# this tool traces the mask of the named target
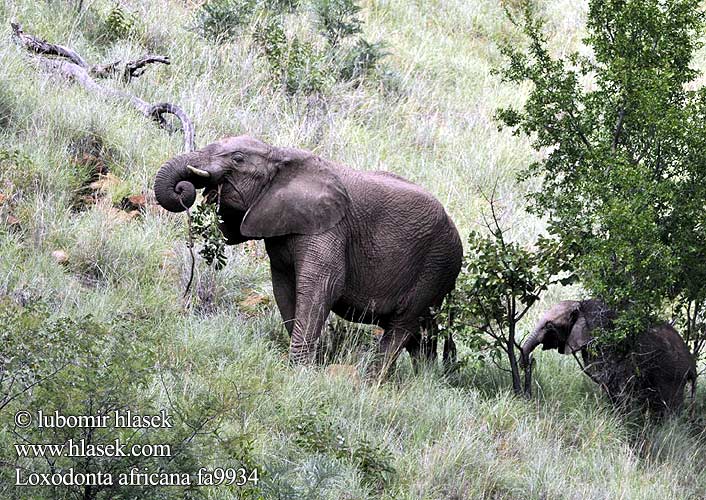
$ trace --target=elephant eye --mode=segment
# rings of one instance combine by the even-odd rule
[[[232,156],[233,161],[237,163],[241,163],[244,161],[245,157],[241,152],[235,152]]]

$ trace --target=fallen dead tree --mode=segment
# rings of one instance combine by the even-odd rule
[[[173,130],[164,115],[171,114],[179,119],[184,135],[184,151],[189,152],[195,150],[195,134],[193,125],[184,110],[175,104],[164,102],[152,104],[124,91],[99,83],[97,79],[119,78],[127,82],[142,75],[151,63],[171,64],[167,56],[147,55],[133,61],[124,62],[118,61],[106,64],[90,65],[75,51],[62,45],[53,44],[24,32],[20,24],[11,22],[14,39],[32,54],[32,59],[48,72],[58,74],[79,84],[89,91],[97,93],[111,99],[126,101],[146,117],[157,122],[160,127],[169,131]]]

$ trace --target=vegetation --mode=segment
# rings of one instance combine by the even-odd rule
[[[541,23],[529,5],[518,22],[529,39],[528,50],[504,49],[510,61],[503,73],[505,81],[534,84],[523,109],[507,108],[499,114],[504,123],[533,138],[534,147],[548,152],[545,157],[533,163],[523,176],[541,178],[541,185],[531,196],[531,210],[549,219],[548,230],[565,245],[573,245],[580,251],[575,261],[576,272],[587,291],[621,312],[614,336],[621,338],[639,332],[660,317],[675,317],[698,356],[705,334],[703,319],[706,291],[706,258],[704,214],[706,199],[703,116],[706,112],[706,88],[698,88],[694,56],[700,45],[706,16],[698,0],[589,1],[586,44],[593,50],[590,56],[575,52],[561,57],[551,56]]]
[[[533,403],[514,397],[509,379],[493,365],[466,363],[452,380],[432,366],[416,374],[406,354],[389,382],[378,386],[331,374],[321,367],[290,367],[286,361],[286,334],[273,302],[264,248],[258,243],[225,248],[226,264],[218,273],[198,260],[189,297],[181,298],[192,267],[185,238],[187,219],[155,207],[149,190],[158,165],[181,150],[182,137],[168,134],[134,111],[43,73],[10,38],[7,24],[0,39],[0,159],[0,288],[3,328],[0,339],[0,370],[18,374],[18,386],[1,385],[0,434],[0,498],[72,498],[70,489],[23,489],[14,485],[15,412],[23,408],[88,412],[92,397],[150,412],[167,409],[177,425],[148,438],[177,444],[205,416],[216,416],[170,464],[148,460],[144,466],[174,471],[239,464],[261,468],[261,482],[248,490],[224,487],[120,491],[125,498],[211,498],[370,499],[497,498],[703,498],[706,494],[706,460],[702,420],[686,419],[639,427],[613,412],[597,389],[564,357],[540,354],[533,376]],[[499,2],[370,2],[359,2],[360,32],[336,45],[384,39],[395,86],[381,76],[358,83],[330,77],[322,96],[285,89],[250,33],[214,39],[196,30],[202,2],[122,0],[119,8],[132,15],[131,29],[117,37],[104,36],[105,22],[117,2],[111,1],[0,2],[0,18],[19,20],[31,32],[73,48],[91,61],[131,60],[148,52],[168,54],[172,64],[156,66],[131,83],[114,82],[150,102],[172,101],[185,108],[196,125],[199,145],[227,134],[250,133],[275,144],[298,145],[360,169],[388,169],[417,182],[441,199],[464,236],[472,230],[485,206],[476,188],[496,185],[508,221],[507,240],[529,248],[545,230],[544,222],[524,212],[524,194],[542,183],[537,177],[518,187],[515,175],[537,156],[528,138],[497,129],[496,108],[521,108],[532,87],[503,84],[491,71],[505,60],[497,46],[523,40],[520,29],[508,21]],[[581,48],[586,6],[557,0],[537,2],[537,13],[548,19],[541,31],[552,57]],[[280,18],[289,44],[296,34],[327,58],[332,50],[320,32],[311,3],[273,2],[257,10]],[[549,287],[516,327],[522,336],[547,304],[581,293],[573,288]],[[145,206],[133,216],[119,207],[127,193],[146,196]],[[365,359],[344,349],[333,362],[365,364]],[[47,443],[51,438],[30,427],[19,435]],[[39,458],[21,463],[43,472],[50,465]],[[71,360],[54,378],[27,389]],[[374,337],[372,329],[361,329],[364,342]],[[115,498],[119,493],[103,491],[96,498]],[[461,343],[461,359],[474,355]],[[76,207],[77,194],[90,198]]]
[[[446,301],[440,321],[477,356],[478,361],[490,360],[498,369],[510,372],[514,394],[531,396],[531,366],[528,360],[521,359],[518,326],[522,319],[550,286],[556,284],[568,285],[576,280],[570,265],[573,255],[555,241],[540,236],[534,249],[506,239],[508,229],[503,227],[503,215],[496,199],[487,198],[490,213],[482,215],[488,234],[481,234],[473,229],[468,237],[464,262],[454,291]],[[508,368],[500,366],[502,356],[506,357]],[[524,365],[524,376],[519,372]]]

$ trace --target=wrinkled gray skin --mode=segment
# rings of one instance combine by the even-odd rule
[[[682,338],[674,328],[667,324],[656,325],[637,337],[633,348],[626,354],[605,351],[596,354],[587,348],[593,338],[591,334],[596,328],[609,330],[616,315],[598,300],[561,301],[546,312],[521,347],[523,364],[527,362],[533,350],[541,343],[543,350],[556,349],[563,354],[581,353],[585,371],[595,381],[600,384],[614,402],[623,403],[634,397],[658,414],[678,412],[683,404],[686,381],[692,381],[692,394],[695,387],[696,373],[695,360]]]
[[[395,175],[383,172],[361,172],[330,162],[304,150],[274,147],[248,136],[226,137],[195,152],[180,155],[166,162],[157,173],[154,188],[158,203],[167,210],[178,212],[194,204],[196,189],[205,188],[207,197],[213,197],[220,185],[222,229],[230,245],[263,238],[270,261],[274,295],[286,327],[291,335],[290,359],[295,362],[308,362],[314,359],[316,345],[330,310],[350,321],[379,324],[384,330],[380,343],[380,361],[375,370],[384,372],[395,360],[402,348],[407,348],[415,360],[436,356],[436,342],[422,343],[422,329],[435,339],[430,307],[437,307],[453,288],[461,265],[462,247],[456,228],[440,203],[420,187]]]

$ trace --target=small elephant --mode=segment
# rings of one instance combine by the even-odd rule
[[[220,197],[219,213],[223,221],[221,229],[230,245],[253,239],[263,239],[270,261],[274,296],[283,320],[291,336],[290,359],[294,362],[311,362],[314,358],[316,345],[330,310],[350,321],[380,325],[384,330],[379,346],[380,354],[374,371],[384,373],[394,362],[402,348],[407,348],[415,361],[436,356],[435,328],[431,308],[438,307],[453,288],[461,266],[462,246],[457,230],[439,201],[420,187],[392,173],[357,171],[322,158],[306,150],[275,147],[247,136],[225,137],[196,151],[176,156],[163,164],[156,175],[154,189],[158,204],[171,212],[181,212],[194,203],[197,189],[204,188],[207,201]],[[444,352],[454,350],[451,340]],[[434,339],[428,344],[422,338]]]
[[[602,348],[599,353],[587,347],[593,339],[591,334],[594,329],[610,330],[616,314],[599,300],[592,299],[581,301],[562,301],[556,304],[545,313],[521,347],[523,364],[529,363],[531,353],[541,343],[544,350],[556,349],[563,354],[581,352],[584,371],[605,390],[613,402],[622,403],[633,397],[658,414],[678,412],[683,404],[686,381],[690,381],[692,385],[692,396],[695,389],[696,375],[695,359],[682,338],[674,328],[667,324],[656,325],[636,337],[632,348],[623,353],[616,349]]]

